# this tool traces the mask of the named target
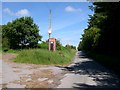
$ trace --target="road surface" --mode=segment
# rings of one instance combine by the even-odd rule
[[[105,88],[120,87],[120,81],[119,77],[115,75],[107,69],[102,66],[94,61],[86,57],[85,56],[82,52],[77,52],[75,57],[73,61],[70,65],[66,67],[60,66],[47,66],[28,64],[21,64],[15,63],[9,60],[8,61],[4,59],[2,60],[0,60],[0,90],[3,86],[3,88],[74,88],[73,90],[81,88],[98,88],[102,87]],[[11,55],[7,55],[7,56],[11,57]]]
[[[118,76],[116,75],[115,75],[107,69],[94,61],[86,57],[85,56],[83,52],[79,51],[80,52],[77,52],[74,60],[72,64],[71,64],[67,67],[61,67],[62,70],[67,71],[68,71],[64,76],[64,77],[65,78],[61,79],[61,84],[56,88],[78,88],[76,89],[81,88],[119,88],[120,86],[120,80]]]
[[[28,64],[23,64],[15,63],[11,61],[10,62],[10,58],[7,62],[7,60],[0,60],[0,89],[1,90],[1,88],[53,88],[60,84],[59,83],[60,80],[64,74],[61,69],[61,68],[53,66],[46,65],[42,65]],[[27,90],[29,89],[25,89],[23,90]],[[9,56],[11,57],[10,54]]]

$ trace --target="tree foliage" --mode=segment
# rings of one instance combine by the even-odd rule
[[[34,23],[32,18],[30,17],[23,17],[19,18],[11,22],[9,22],[5,25],[3,25],[2,29],[3,43],[5,42],[3,41],[7,41],[3,39],[5,38],[8,39],[9,45],[9,47],[13,49],[17,49],[21,47],[24,48],[27,46],[28,47],[32,47],[32,48],[37,46],[38,41],[41,40],[42,36],[39,35],[39,31],[38,26]],[[3,45],[4,48],[4,44]]]
[[[65,47],[68,49],[75,49],[76,51],[76,46],[71,45],[67,44]]]
[[[36,46],[39,48],[44,49],[48,49],[48,41],[43,41]]]
[[[81,47],[79,47],[85,50],[93,50],[98,44],[98,40],[100,36],[100,32],[99,28],[94,27],[90,27],[92,28],[86,29],[84,31],[85,34],[82,35],[82,41],[80,45],[81,45]]]
[[[119,32],[119,28],[120,22],[119,24],[120,8],[120,2],[95,2],[94,1],[93,6],[90,6],[91,10],[95,11],[94,12],[94,15],[91,15],[89,16],[90,18],[88,22],[88,28],[84,30],[84,34],[83,34],[80,42],[78,48],[80,50],[85,50],[90,51],[88,50],[92,51],[90,50],[97,52],[109,54],[113,55],[117,55],[116,50],[119,50],[120,48],[120,44],[118,42],[119,37],[120,39]]]
[[[56,40],[56,49],[58,50],[62,50],[62,46],[63,47],[59,40]]]

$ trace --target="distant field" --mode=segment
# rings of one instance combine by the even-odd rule
[[[18,56],[15,58],[14,62],[20,63],[24,63],[37,64],[51,64],[49,65],[53,64],[57,65],[61,64],[59,65],[66,64],[70,63],[74,56],[76,51],[72,49],[69,50],[67,49],[59,51],[51,52],[45,49],[28,49],[26,50],[22,50],[18,52]]]

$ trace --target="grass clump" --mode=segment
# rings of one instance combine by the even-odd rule
[[[56,65],[61,64],[59,65],[64,64],[68,64],[73,58],[75,54],[75,50],[70,49],[72,50],[66,50],[68,49],[59,51],[51,52],[45,49],[25,49],[27,50],[23,50],[18,53],[18,55],[14,61],[19,63],[23,63],[38,64],[48,64],[46,65],[51,64],[56,64],[54,65],[58,64]]]

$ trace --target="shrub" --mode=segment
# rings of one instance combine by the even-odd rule
[[[44,49],[48,49],[48,45],[47,42],[42,41],[42,43],[40,43],[36,46],[39,48]]]

